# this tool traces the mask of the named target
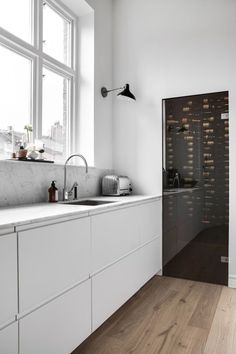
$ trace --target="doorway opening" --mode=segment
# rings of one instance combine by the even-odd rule
[[[163,104],[163,275],[218,284],[228,285],[228,231],[229,209],[229,136],[228,91],[164,99]]]

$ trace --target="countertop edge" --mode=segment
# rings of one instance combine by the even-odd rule
[[[0,217],[2,211],[7,215],[7,219],[11,219],[11,213],[12,215],[12,220],[4,222],[0,220],[0,236],[3,235],[5,230],[12,230],[19,231],[25,228],[34,227],[40,227],[44,223],[50,223],[57,222],[60,220],[63,222],[65,218],[80,218],[87,217],[120,209],[134,205],[139,205],[148,202],[161,199],[163,197],[160,195],[153,195],[149,196],[141,195],[133,196],[119,197],[123,199],[118,201],[117,200],[118,197],[106,197],[98,196],[94,197],[80,198],[80,200],[89,199],[112,200],[118,203],[113,203],[100,205],[95,207],[89,207],[85,206],[83,207],[73,206],[73,210],[66,210],[62,209],[58,214],[50,215],[50,211],[52,212],[54,206],[47,203],[41,203],[30,205],[24,205],[6,208],[0,208]],[[49,209],[49,215],[45,215],[36,217],[35,216],[29,217],[25,219],[21,220],[20,216],[18,217],[14,215],[18,213],[16,212],[27,213],[31,212],[37,208],[44,209]],[[56,203],[63,207],[64,203]]]

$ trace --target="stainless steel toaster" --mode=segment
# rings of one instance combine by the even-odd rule
[[[112,196],[127,195],[131,194],[132,190],[131,182],[129,178],[127,176],[107,175],[103,177],[102,182],[102,194],[108,196],[108,195]]]

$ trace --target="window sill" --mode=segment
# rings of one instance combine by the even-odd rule
[[[2,159],[1,161],[0,159],[0,164],[3,163],[17,164],[17,163],[29,165],[40,166],[53,166],[57,167],[59,166],[63,167],[64,165],[64,163],[58,163],[44,162],[26,161],[22,160],[6,159]],[[84,165],[80,164],[75,164],[74,161],[72,165],[72,163],[67,165],[67,166],[74,167],[79,167],[84,168]],[[94,166],[89,166],[90,169],[96,169],[96,167]]]

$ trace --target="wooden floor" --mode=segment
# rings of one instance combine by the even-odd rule
[[[156,354],[160,353],[177,354],[183,353],[196,354],[204,353],[209,354],[236,354],[236,289],[231,289],[223,286],[172,278],[156,276],[147,284],[79,347],[72,354]]]

